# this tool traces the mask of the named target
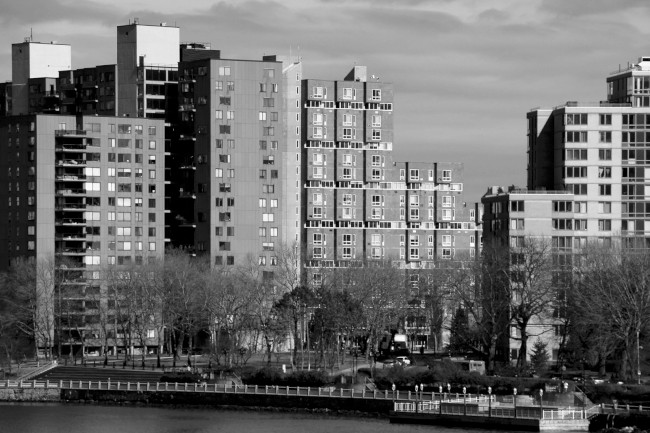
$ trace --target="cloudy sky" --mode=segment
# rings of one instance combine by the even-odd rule
[[[29,0],[23,1],[1,0],[0,27],[0,80],[11,80],[10,44],[22,41],[32,29],[35,41],[72,44],[74,68],[113,63],[116,57],[115,28],[138,16],[142,24],[165,22],[181,27],[181,41],[209,42],[227,58],[260,58],[265,54],[301,54],[306,78],[340,79],[355,65],[367,65],[370,73],[395,85],[395,151],[399,160],[456,161],[465,163],[465,186],[469,200],[478,200],[488,185],[525,185],[526,112],[535,106],[550,107],[572,100],[593,101],[605,99],[605,77],[620,66],[650,53],[648,20],[650,4],[647,0],[229,0],[219,1],[197,0]]]

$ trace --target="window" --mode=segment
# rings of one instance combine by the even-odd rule
[[[611,220],[607,219],[603,220],[598,220],[598,230],[601,231],[611,231]]]
[[[587,125],[587,114],[583,113],[579,114],[575,113],[570,113],[572,114],[566,114],[566,120],[565,124],[568,125]]]
[[[380,101],[381,99],[381,89],[372,89],[371,92],[371,98],[369,98],[373,101]]]
[[[218,70],[218,74],[221,76],[230,76],[231,74],[231,67],[229,66],[220,66]]]
[[[585,149],[566,149],[564,155],[563,155],[565,160],[587,160],[587,150]]]
[[[316,86],[312,88],[312,98],[319,99],[321,99],[327,96],[326,88],[320,86]]]
[[[602,214],[607,214],[611,213],[611,202],[598,202],[598,212]]]
[[[569,143],[586,143],[587,141],[587,132],[585,131],[566,131],[566,142]]]
[[[600,125],[611,125],[612,123],[612,115],[610,114],[600,114],[599,118],[600,122]]]
[[[377,129],[373,129],[372,132],[372,140],[381,140],[381,130]]]
[[[523,230],[524,228],[524,219],[511,219],[510,223],[510,229],[513,230]]]
[[[227,113],[227,120],[234,120],[235,112],[232,110],[228,110]]]
[[[598,167],[598,177],[601,178],[611,178],[611,167],[604,167],[600,166],[602,167]]]
[[[611,194],[611,185],[609,184],[600,184],[598,185],[599,189],[599,195],[604,196],[610,196]]]
[[[570,167],[565,167],[564,177],[567,178],[580,178],[587,177],[587,167],[574,167],[568,166]]]
[[[342,99],[347,100],[351,100],[353,96],[353,89],[351,88],[343,88],[342,91]]]
[[[442,170],[442,181],[451,181],[451,170]]]
[[[612,141],[612,132],[610,131],[600,131],[599,134],[599,142],[604,143],[611,143]]]
[[[346,114],[343,115],[343,120],[342,122],[343,126],[356,126],[356,115]]]
[[[600,149],[599,148],[598,153],[599,160],[611,160],[612,158],[612,154],[611,149]]]
[[[524,201],[511,201],[510,206],[511,213],[512,212],[524,212]]]
[[[576,195],[586,195],[587,193],[587,184],[566,184],[565,186],[565,190],[570,192]]]
[[[381,115],[372,115],[371,120],[371,126],[374,127],[380,128],[382,123],[382,120]]]

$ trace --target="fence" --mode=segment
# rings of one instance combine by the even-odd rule
[[[324,397],[341,398],[354,398],[392,400],[394,395],[398,397],[411,397],[411,393],[384,391],[374,391],[347,389],[300,387],[278,386],[241,385],[233,384],[181,383],[155,382],[131,382],[109,381],[85,381],[81,380],[39,381],[33,380],[31,381],[0,381],[0,389],[7,388],[38,389],[58,389],[136,391],[218,393],[269,395]]]

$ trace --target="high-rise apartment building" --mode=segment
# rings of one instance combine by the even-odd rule
[[[71,46],[66,44],[33,42],[30,36],[23,43],[12,44],[12,74],[10,103],[8,107],[8,114],[21,115],[37,112],[48,111],[54,102],[51,98],[56,98],[56,79],[61,71],[71,69]]]
[[[477,248],[476,208],[463,200],[462,164],[454,163],[395,162],[393,158],[393,86],[367,76],[366,67],[358,66],[342,81],[332,81],[308,79],[302,82],[302,140],[303,144],[301,169],[303,177],[303,246],[308,267],[316,269],[323,267],[344,267],[372,260],[390,260],[399,263],[401,267],[415,269],[433,267],[437,260],[474,256]],[[309,278],[319,280],[318,271]]]
[[[331,269],[374,265],[372,263],[389,263],[403,270],[405,296],[413,301],[415,306],[401,324],[416,346],[442,347],[448,340],[448,334],[433,336],[421,309],[426,294],[419,289],[422,270],[435,268],[447,260],[471,260],[480,247],[480,229],[476,226],[478,207],[465,201],[463,197],[463,165],[455,163],[395,162],[393,155],[393,86],[367,74],[365,66],[357,66],[341,81],[306,79],[302,81],[301,99],[302,113],[301,155],[302,195],[302,222],[301,249],[304,260],[303,281],[313,286],[321,285],[325,276]]]
[[[544,239],[551,244],[559,267],[571,267],[572,255],[592,243],[608,246],[620,240],[625,248],[647,248],[650,244],[650,192],[647,182],[650,165],[650,57],[641,57],[638,62],[612,73],[607,78],[607,101],[587,103],[571,101],[551,109],[536,109],[528,112],[528,190],[491,188],[482,200],[485,209],[483,234],[486,245],[496,243],[515,252],[523,236]],[[549,350],[556,359],[560,333],[554,320],[564,317],[547,315],[545,336],[551,336]],[[516,354],[517,346],[515,340],[510,340],[503,350],[509,350]]]
[[[274,56],[267,56],[261,61],[222,59],[218,50],[192,51],[192,59],[179,63],[178,123],[172,145],[173,163],[170,168],[174,182],[170,186],[171,232],[172,244],[189,248],[199,254],[207,254],[215,265],[240,265],[251,261],[262,267],[267,278],[271,278],[280,249],[296,243],[299,223],[298,195],[300,190],[297,171],[299,164],[299,122],[296,116],[300,96],[298,82],[301,78],[301,62],[281,61]]]
[[[6,157],[0,161],[1,204],[0,213],[5,223],[0,231],[0,266],[5,270],[14,258],[31,256],[36,260],[39,297],[47,299],[55,289],[54,298],[59,301],[42,315],[65,314],[60,323],[40,335],[39,346],[52,347],[54,341],[64,341],[65,350],[79,353],[82,346],[86,352],[96,351],[107,340],[111,347],[123,346],[116,329],[109,325],[108,335],[102,335],[99,312],[110,310],[106,284],[101,275],[110,266],[146,263],[150,257],[161,258],[164,250],[164,124],[161,120],[91,116],[35,115],[11,116],[0,119],[0,140],[6,148]],[[149,344],[158,345],[153,334]],[[50,280],[43,279],[42,275],[52,275]]]
[[[117,115],[122,116],[160,118],[165,118],[165,83],[177,83],[178,63],[180,59],[180,28],[173,26],[168,26],[165,22],[158,25],[142,25],[136,19],[133,24],[117,26],[117,89],[118,97]]]

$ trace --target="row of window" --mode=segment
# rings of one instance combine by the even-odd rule
[[[108,192],[132,192],[132,185],[134,185],[133,191],[143,193],[143,183],[137,183],[133,184],[129,183],[114,183],[110,182],[106,184]],[[101,191],[101,182],[84,182],[83,186],[83,190],[87,192],[92,191],[96,192]],[[156,193],[157,185],[155,184],[148,184],[148,193]],[[69,193],[78,192],[74,190],[63,188],[61,189],[57,189],[57,192],[62,194]]]
[[[587,161],[587,149],[565,149],[562,155],[562,161]],[[598,149],[598,160],[603,161],[612,161],[612,149]]]

